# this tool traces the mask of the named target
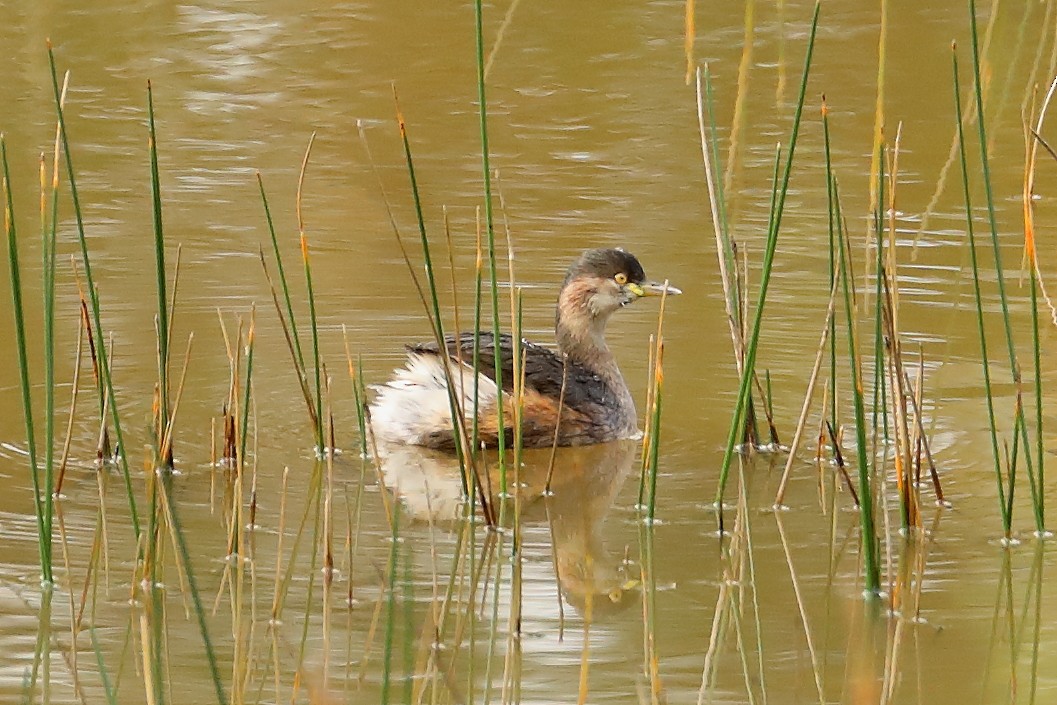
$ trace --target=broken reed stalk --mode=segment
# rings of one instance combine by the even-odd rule
[[[3,169],[4,217],[7,242],[9,272],[12,293],[23,417],[26,430],[27,451],[33,488],[33,502],[38,534],[38,550],[42,580],[46,583],[52,583],[51,539],[45,520],[45,503],[42,497],[40,470],[38,459],[32,409],[31,388],[29,379],[22,291],[12,190],[5,141],[0,134],[0,161]]]
[[[760,331],[770,277],[797,141],[810,69],[821,3],[816,2],[811,23],[796,110],[794,115],[788,151],[781,183],[771,215],[771,221],[764,253],[760,287],[752,326],[746,350],[745,363],[741,378],[736,406],[733,414],[716,495],[715,502],[721,533],[723,526],[723,496],[739,433],[747,409],[751,378],[754,371]]]
[[[988,146],[983,108],[982,85],[979,50],[976,25],[975,0],[969,0],[968,4],[970,20],[975,102],[979,118],[977,122],[983,181],[987,203],[993,255],[1011,376],[1016,392],[1014,415],[1014,434],[1019,430],[1025,451],[1024,456],[1033,506],[1039,506],[1033,460],[1023,406],[1023,385],[1020,365],[1016,354],[1011,319],[1008,306],[1000,248],[989,162],[987,151]],[[1037,524],[1036,528],[1040,533],[1045,529]],[[1041,518],[1036,514],[1037,521]],[[1010,469],[1015,471],[1015,466]]]
[[[62,146],[77,228],[77,232],[91,308],[100,371],[110,402],[110,407],[121,470],[130,512],[130,517],[135,537],[139,539],[141,529],[121,425],[111,372],[109,354],[105,346],[98,293],[91,270],[84,225],[70,149],[53,50],[49,40],[47,45],[50,71],[57,116],[60,128]]]
[[[831,287],[824,324],[802,407],[801,413],[788,452],[786,462],[773,505],[776,509],[782,507],[788,482],[810,411],[811,402],[818,376],[825,353],[827,339],[831,343],[830,347],[832,351],[832,336],[837,286],[839,282],[838,277],[831,275]]]
[[[979,267],[974,234],[972,207],[969,186],[969,177],[965,144],[958,64],[956,46],[952,43],[953,92],[956,112],[958,149],[961,167],[966,218],[967,236],[972,271],[978,333],[981,347],[981,359],[985,393],[999,506],[1004,536],[1007,540],[1011,538],[1011,527],[1012,517],[1006,501],[1006,481],[1003,477],[1002,468],[1002,455],[999,446],[989,362],[988,346],[985,331]],[[1011,495],[1014,489],[1013,480],[1015,475],[1010,477],[1008,490]]]
[[[75,256],[71,255],[71,266],[78,290],[80,309],[80,320],[87,339],[90,359],[92,364],[93,378],[99,409],[100,437],[97,449],[97,461],[101,466],[105,459],[112,459],[113,454],[110,448],[107,417],[106,391],[100,372],[88,304],[80,277]]]

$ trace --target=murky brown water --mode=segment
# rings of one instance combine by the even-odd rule
[[[278,2],[69,6],[45,2],[0,4],[0,122],[11,160],[30,315],[39,316],[39,250],[35,241],[38,155],[49,148],[54,129],[44,39],[52,38],[60,66],[72,71],[67,117],[106,328],[114,334],[116,389],[135,471],[147,455],[154,378],[154,275],[145,116],[145,80],[154,84],[169,260],[183,247],[174,361],[193,330],[194,348],[176,434],[177,477],[172,482],[208,607],[223,586],[226,474],[209,466],[210,421],[225,401],[229,373],[217,311],[233,329],[258,306],[254,379],[259,529],[253,532],[258,608],[243,623],[257,626],[245,700],[275,701],[268,643],[276,635],[283,661],[281,700],[290,701],[298,644],[306,634],[304,683],[328,682],[337,702],[381,700],[384,582],[392,542],[374,469],[362,476],[341,330],[373,383],[401,362],[402,344],[429,334],[356,130],[362,122],[401,230],[413,240],[416,225],[394,115],[393,84],[408,125],[431,236],[442,243],[442,208],[447,207],[465,304],[474,260],[475,207],[482,202],[471,3],[348,3],[313,9]],[[639,255],[649,275],[684,288],[666,313],[666,394],[657,525],[652,531],[656,665],[668,702],[1050,702],[1057,691],[1057,635],[1046,580],[1053,569],[1053,542],[1034,542],[1024,486],[1014,522],[1024,544],[1002,549],[956,166],[917,239],[951,147],[954,125],[949,43],[956,39],[968,87],[968,25],[963,2],[888,2],[885,114],[888,137],[903,123],[898,197],[904,349],[925,351],[927,422],[951,509],[926,508],[927,541],[912,549],[893,539],[888,574],[918,562],[921,611],[897,618],[863,603],[858,575],[857,518],[846,496],[821,495],[810,449],[796,466],[785,513],[769,512],[783,462],[763,455],[744,467],[755,591],[725,581],[733,561],[721,549],[711,508],[736,388],[702,168],[693,89],[684,84],[683,2],[503,2],[486,9],[486,42],[501,38],[489,78],[490,136],[531,337],[549,343],[557,283],[570,259],[587,246],[620,245]],[[478,604],[470,642],[442,651],[453,680],[435,691],[440,702],[462,702],[469,688],[528,703],[573,702],[587,651],[589,702],[650,700],[643,650],[637,450],[618,447],[559,453],[555,498],[524,506],[519,693],[502,693],[510,582]],[[830,107],[836,169],[862,269],[877,72],[878,10],[872,2],[825,5],[758,363],[771,371],[779,429],[788,440],[800,408],[828,298],[826,195],[818,94],[825,93]],[[799,2],[699,3],[696,53],[713,71],[733,230],[755,264],[763,248],[774,144],[787,141],[812,7]],[[300,162],[311,132],[317,135],[303,200],[321,322],[320,343],[333,376],[339,457],[333,470],[341,573],[324,619],[319,581],[302,550],[280,627],[268,631],[284,467],[289,469],[285,553],[314,490],[310,429],[256,252],[268,237],[253,172],[262,172],[290,264],[297,256],[294,196]],[[9,298],[0,305],[0,576],[0,700],[22,697],[37,641],[38,567]],[[993,23],[982,6],[994,179],[1007,265],[1018,263],[1024,144],[1020,116],[1036,81],[1040,100],[1054,71],[1054,1],[1002,5]],[[452,571],[462,523],[450,519],[460,486],[450,466],[418,456],[388,461],[387,479],[402,495],[400,600],[394,618],[393,702],[405,696],[405,643],[422,673],[423,622]],[[94,401],[85,387],[62,507],[73,568],[59,571],[50,672],[52,702],[76,702],[67,591],[80,595],[97,520]],[[106,479],[110,574],[96,594],[93,624],[121,702],[144,702],[137,626],[129,631],[129,582],[135,550],[119,477]],[[162,580],[169,586],[168,668],[172,702],[208,702],[213,696],[197,627],[184,611],[171,554]],[[68,404],[79,312],[69,257],[77,247],[66,191],[59,239],[59,405]],[[647,338],[657,323],[649,300],[619,314],[608,337],[640,403],[645,395]],[[1037,179],[1037,224],[1043,275],[1057,265],[1051,244],[1057,165],[1043,155]],[[90,637],[78,636],[76,685],[90,703],[105,701]],[[210,626],[231,681],[231,609],[224,597]],[[998,316],[989,319],[1002,410],[1011,396]],[[709,641],[720,596],[744,608],[713,649]],[[1025,292],[1010,280],[1022,356],[1029,352]],[[345,559],[346,505],[360,517],[353,561]],[[531,455],[525,482],[537,492],[549,458]],[[1045,379],[1054,377],[1051,325],[1043,330]],[[702,687],[706,660],[716,672]],[[39,326],[30,343],[39,358]]]

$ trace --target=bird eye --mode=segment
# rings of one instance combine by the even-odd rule
[[[614,278],[617,284],[622,286],[626,284],[628,280],[627,275],[622,272],[616,274]]]

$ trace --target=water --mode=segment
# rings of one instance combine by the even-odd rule
[[[902,124],[897,199],[903,344],[908,357],[924,350],[926,423],[951,509],[923,506],[927,539],[910,549],[895,535],[882,563],[902,618],[862,599],[856,515],[846,492],[834,495],[832,469],[811,463],[817,406],[785,500],[789,511],[770,511],[786,456],[756,456],[727,489],[732,523],[742,485],[752,552],[717,541],[713,501],[736,385],[703,175],[693,89],[684,84],[683,3],[502,3],[486,8],[486,44],[498,43],[488,80],[492,161],[524,291],[526,334],[549,343],[557,285],[568,262],[586,246],[619,245],[639,255],[650,278],[669,279],[686,293],[667,305],[664,418],[656,527],[644,534],[637,513],[637,449],[620,446],[558,453],[553,499],[540,499],[550,453],[528,456],[521,530],[521,634],[511,679],[521,702],[568,702],[578,696],[585,657],[587,702],[650,700],[650,679],[643,665],[643,577],[649,586],[658,681],[668,702],[858,702],[1048,702],[1053,696],[1056,636],[1045,581],[1053,562],[1051,542],[1033,541],[1026,485],[1018,487],[1014,526],[1023,543],[1007,551],[1000,535],[957,165],[930,209],[954,136],[949,43],[957,40],[964,88],[969,86],[968,21],[962,3],[888,2],[884,132],[891,141]],[[178,371],[190,332],[195,337],[174,439],[179,474],[171,479],[206,608],[224,591],[210,626],[227,688],[236,662],[247,702],[289,700],[304,640],[299,699],[325,684],[338,702],[380,701],[392,539],[374,466],[361,467],[342,328],[370,383],[401,363],[403,344],[430,334],[356,128],[362,124],[400,232],[412,248],[418,235],[396,123],[392,85],[407,123],[430,233],[444,263],[442,208],[448,211],[464,316],[471,298],[476,210],[482,199],[471,5],[355,3],[303,10],[278,3],[148,4],[118,8],[37,3],[0,7],[0,49],[10,69],[0,89],[0,123],[10,154],[30,317],[40,317],[36,160],[55,138],[44,38],[52,38],[60,67],[70,69],[69,131],[106,330],[114,334],[115,378],[141,512],[154,380],[154,275],[145,119],[145,80],[154,83],[169,263],[183,246],[172,358]],[[855,2],[824,7],[757,364],[770,371],[778,427],[787,443],[802,403],[828,299],[826,197],[819,95],[829,103],[836,169],[862,287],[880,19],[874,4]],[[449,461],[419,455],[388,460],[385,478],[400,493],[391,700],[404,698],[406,683],[431,702],[482,700],[490,677],[493,700],[501,700],[511,611],[510,562],[474,609],[456,608],[463,640],[447,624],[437,681],[427,669],[428,622],[470,535],[453,516],[461,487]],[[812,7],[790,2],[698,6],[696,54],[712,70],[731,222],[756,283],[765,234],[775,143],[787,144]],[[71,648],[69,597],[79,606],[98,524],[99,484],[105,487],[109,574],[99,573],[86,614],[121,702],[144,702],[138,608],[129,608],[135,550],[121,478],[94,470],[95,403],[85,368],[61,511],[71,563],[67,571],[58,539],[48,678],[51,702],[106,701],[90,633],[82,630]],[[311,132],[317,135],[305,182],[303,210],[319,310],[321,351],[332,376],[338,457],[333,466],[335,580],[324,617],[319,568],[303,546],[293,567],[281,623],[269,630],[281,524],[283,571],[318,476],[306,414],[257,254],[268,238],[254,173],[262,173],[305,325],[294,202],[300,165]],[[11,490],[0,495],[0,694],[20,698],[34,659],[41,597],[9,298],[0,317],[0,480]],[[1006,265],[1020,263],[1023,144],[1020,113],[1036,82],[1039,101],[1053,73],[1053,1],[981,8],[993,176]],[[210,424],[227,398],[228,366],[218,309],[232,338],[255,306],[256,529],[246,534],[255,573],[243,582],[258,604],[240,614],[241,638],[233,638],[228,549],[231,475],[210,466]],[[196,621],[186,617],[171,545],[165,538],[162,576],[167,614],[166,699],[202,703],[214,697]],[[80,313],[69,257],[78,247],[65,185],[58,245],[59,429],[64,430]],[[657,324],[649,299],[617,314],[608,337],[641,408],[645,396],[647,339]],[[1035,188],[1041,273],[1053,271],[1047,241],[1057,169],[1041,154]],[[1002,428],[1008,429],[1012,395],[999,317],[987,320]],[[1031,368],[1026,289],[1011,275],[1016,340],[1025,370]],[[721,597],[739,606],[739,625],[730,617],[712,649],[713,619]],[[1054,328],[1043,327],[1043,379],[1055,375],[1046,353]],[[40,326],[31,326],[31,357],[39,380]],[[986,308],[998,310],[993,275],[987,276]],[[280,655],[280,694],[275,696],[272,649]],[[480,562],[486,531],[478,529],[473,553]],[[904,565],[921,580],[896,581]],[[899,524],[893,493],[887,520]],[[702,690],[705,661],[716,669]]]

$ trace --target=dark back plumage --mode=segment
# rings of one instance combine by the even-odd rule
[[[598,415],[600,409],[611,408],[616,400],[615,392],[598,376],[574,361],[563,363],[562,357],[546,347],[523,341],[523,362],[526,387],[555,400],[560,398],[564,374],[566,376],[564,406],[568,409],[591,415]],[[512,336],[501,333],[499,346],[502,371],[502,390],[509,395],[513,390],[513,369],[514,347]],[[478,372],[495,382],[494,356],[495,352],[495,337],[489,332],[480,332]],[[457,337],[448,336],[446,341],[447,353],[453,361],[461,359],[464,364],[472,365],[474,337],[472,333],[464,333]],[[407,346],[410,352],[422,354],[438,354],[439,350],[436,342],[430,341]]]

